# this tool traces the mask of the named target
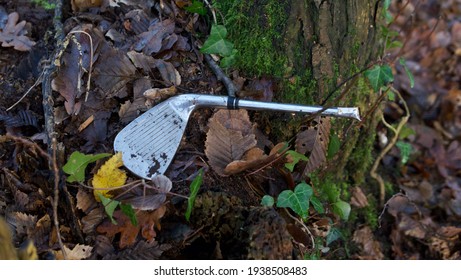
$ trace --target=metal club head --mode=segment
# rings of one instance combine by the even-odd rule
[[[184,95],[180,95],[169,99],[155,106],[133,121],[122,130],[116,137],[114,141],[114,150],[117,152],[122,152],[122,158],[125,166],[131,171],[142,178],[151,179],[152,176],[164,173],[168,167],[175,155],[179,146],[187,124],[190,113],[194,110],[193,97]]]

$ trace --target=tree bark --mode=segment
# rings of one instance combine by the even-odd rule
[[[229,31],[230,38],[240,52],[238,67],[249,75],[258,76],[267,75],[278,78],[280,92],[276,93],[276,99],[287,102],[325,104],[335,106],[359,106],[363,117],[367,114],[375,99],[361,76],[357,74],[376,58],[377,47],[377,18],[380,0],[279,0],[239,1],[228,0],[216,2],[218,9],[224,16],[224,23]],[[352,184],[359,184],[363,182],[368,168],[372,162],[372,150],[375,132],[376,118],[371,114],[359,125],[340,120],[334,122],[332,127],[342,142],[342,149],[331,165],[327,162],[326,172],[338,182],[348,181]]]

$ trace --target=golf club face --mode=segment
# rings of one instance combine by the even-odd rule
[[[190,114],[194,109],[193,98],[186,98],[183,96],[177,96],[169,99],[155,106],[134,120],[121,131],[119,132],[114,141],[114,150],[117,152],[122,152],[122,158],[125,166],[136,175],[146,179],[151,179],[152,176],[164,173],[170,164],[179,146],[187,124]]]

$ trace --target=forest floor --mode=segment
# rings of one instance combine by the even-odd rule
[[[461,135],[461,72],[461,1],[404,1],[391,7],[395,20],[391,28],[397,31],[403,46],[399,51],[414,76],[413,88],[404,68],[396,64],[394,86],[403,96],[406,102],[390,101],[385,104],[384,115],[388,123],[395,124],[404,116],[404,103],[410,107],[411,116],[395,146],[384,156],[378,171],[386,181],[386,205],[377,209],[376,224],[340,223],[348,234],[328,223],[341,220],[336,215],[312,216],[305,224],[291,212],[260,205],[263,194],[275,195],[287,188],[294,189],[293,178],[281,170],[285,163],[278,154],[281,147],[269,139],[270,123],[255,112],[250,118],[259,120],[257,129],[244,113],[237,113],[239,133],[254,129],[260,153],[255,163],[237,167],[246,171],[245,176],[220,176],[230,170],[218,160],[211,160],[209,131],[225,123],[210,109],[204,109],[192,115],[175,158],[164,177],[154,182],[142,181],[121,166],[120,159],[101,153],[113,153],[113,141],[118,132],[143,112],[172,95],[179,93],[224,93],[226,89],[211,70],[199,48],[200,34],[208,34],[209,25],[202,17],[184,10],[187,1],[164,1],[165,6],[151,5],[149,1],[124,1],[119,5],[100,5],[78,13],[79,7],[64,7],[62,30],[67,44],[55,48],[53,12],[28,1],[0,1],[0,39],[11,45],[0,49],[0,214],[5,217],[14,234],[14,244],[17,248],[26,239],[33,240],[40,258],[101,259],[300,259],[304,258],[345,259],[459,259],[461,246],[461,148],[459,142]],[[266,102],[274,94],[271,79],[246,78],[233,71],[231,76],[237,87],[247,93],[255,92]],[[379,197],[362,186],[355,186],[350,200],[353,210],[365,207],[370,196]],[[184,217],[192,184],[201,178],[200,170],[204,170],[203,181],[189,221]],[[125,187],[113,192],[112,200],[104,207],[93,187],[121,185]],[[380,153],[392,136],[391,131],[380,123],[376,143],[376,154]],[[62,172],[62,167],[75,151],[96,157],[75,157],[72,166]],[[47,79],[51,82],[52,93],[34,82]],[[47,67],[56,67],[57,73],[51,77],[45,75]]]

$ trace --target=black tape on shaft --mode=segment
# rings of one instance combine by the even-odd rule
[[[227,104],[227,108],[231,110],[238,109],[238,103],[239,99],[234,97],[228,97]]]

